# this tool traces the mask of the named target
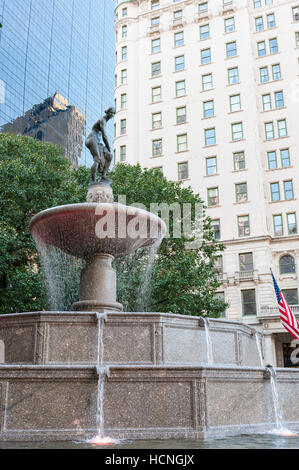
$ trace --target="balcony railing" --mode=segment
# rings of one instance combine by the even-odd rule
[[[235,11],[236,7],[236,2],[234,1],[232,1],[225,4],[220,7],[220,14],[225,15],[227,13]]]
[[[195,19],[197,21],[202,21],[202,20],[210,18],[211,15],[208,9],[206,10],[200,11],[196,14]]]
[[[149,35],[153,34],[160,33],[161,29],[160,25],[153,25],[148,28],[148,33]]]
[[[279,316],[279,312],[278,305],[276,306],[272,305],[274,306],[261,306],[261,309],[258,315],[259,316],[268,316],[266,315],[273,316]],[[298,317],[299,313],[299,305],[290,305],[290,308],[293,313]]]
[[[177,19],[173,19],[172,24],[172,28],[183,27],[185,23],[184,19],[182,18],[175,18]]]
[[[246,271],[241,271],[235,272],[235,278],[236,282],[247,281],[257,281],[258,279],[258,275],[256,270],[250,270]]]

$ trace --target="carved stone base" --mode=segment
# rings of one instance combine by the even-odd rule
[[[90,186],[88,190],[87,197],[87,202],[90,203],[112,203],[114,202],[114,198],[111,186],[106,184],[102,182],[98,182],[100,183],[95,183]]]

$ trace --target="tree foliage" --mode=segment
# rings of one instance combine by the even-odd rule
[[[45,209],[59,205],[84,202],[90,178],[90,169],[83,167],[72,169],[69,162],[63,157],[61,149],[54,145],[37,141],[31,138],[0,133],[0,313],[9,313],[47,309],[47,302],[40,263],[35,244],[29,231],[29,222],[34,215]],[[149,250],[145,249],[115,262],[118,273],[118,296],[127,311],[136,311],[144,308],[148,311],[157,311],[196,315],[218,316],[225,306],[214,296],[219,285],[214,268],[216,254],[224,248],[213,239],[209,218],[204,218],[204,242],[200,250],[185,250],[185,239],[166,238],[162,243],[151,275],[147,268],[149,255]],[[111,174],[113,181],[113,189],[116,202],[119,195],[125,195],[128,205],[135,203],[142,203],[149,209],[151,203],[188,203],[194,204],[200,202],[199,196],[194,194],[190,188],[185,188],[179,183],[168,181],[158,170],[142,170],[140,166],[117,165]],[[144,279],[151,276],[151,291],[144,290]]]

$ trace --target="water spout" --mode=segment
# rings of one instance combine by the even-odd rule
[[[159,249],[162,242],[162,238],[158,238],[155,242],[151,247],[149,252],[147,266],[144,274],[142,278],[138,296],[137,311],[143,312],[144,311],[148,311],[149,303],[150,305],[152,286],[152,278],[153,270],[157,255]]]
[[[255,331],[255,336],[257,348],[260,361],[261,366],[263,369],[264,365],[264,362],[262,352],[261,344],[258,333],[256,332]]]
[[[201,316],[200,322],[200,326],[204,326],[205,330],[206,341],[207,353],[207,363],[210,365],[214,363],[213,352],[212,343],[210,333],[210,323],[208,318],[202,317]]]

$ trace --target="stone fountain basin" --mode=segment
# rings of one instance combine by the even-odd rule
[[[117,257],[125,256],[141,248],[149,246],[165,235],[167,230],[166,225],[157,215],[138,208],[115,203],[83,203],[60,206],[45,210],[33,217],[30,223],[30,230],[36,242],[43,243],[60,249],[67,254],[80,258],[86,258],[97,253],[105,253]]]

